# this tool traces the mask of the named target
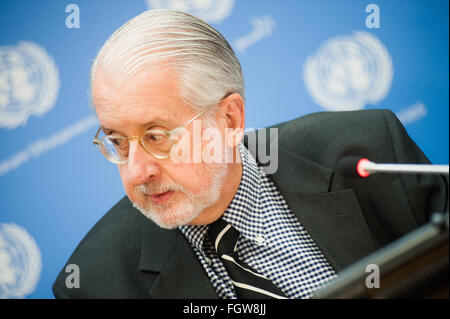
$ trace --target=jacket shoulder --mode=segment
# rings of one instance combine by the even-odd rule
[[[374,127],[380,127],[380,124],[385,124],[382,122],[390,121],[399,122],[395,114],[391,111],[387,109],[373,109],[369,110],[348,111],[330,112],[318,112],[305,115],[295,119],[272,126],[279,129],[279,135],[284,137],[292,134],[305,132],[305,130],[313,130],[316,132],[324,129],[337,130],[345,130],[354,132],[359,129],[367,131],[367,125]]]
[[[290,148],[296,153],[315,162],[331,168],[335,167],[338,160],[344,156],[350,155],[371,156],[378,154],[390,155],[388,151],[392,149],[392,135],[399,132],[403,135],[408,136],[400,122],[392,111],[383,109],[374,109],[369,110],[334,112],[323,112],[313,113],[272,127],[278,128],[278,141],[281,148]],[[382,152],[372,152],[372,150],[382,150]],[[384,160],[388,158],[379,158]]]
[[[133,290],[128,289],[129,285],[137,280],[140,275],[137,267],[139,263],[142,228],[145,224],[147,228],[152,226],[150,221],[132,206],[126,195],[99,220],[80,242],[59,274],[53,285],[53,290],[55,297],[68,298],[97,298],[102,297],[109,298],[134,297],[138,298],[138,295],[133,295]],[[65,270],[70,263],[78,266],[80,277],[80,288],[68,289],[65,284],[68,274]]]

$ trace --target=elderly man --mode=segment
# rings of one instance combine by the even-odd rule
[[[239,62],[228,42],[212,27],[191,15],[173,11],[158,10],[145,12],[129,21],[113,34],[98,53],[91,70],[92,101],[101,126],[93,140],[108,160],[117,164],[126,194],[89,232],[69,259],[68,264],[77,264],[80,270],[80,286],[74,289],[66,285],[67,273],[62,270],[52,288],[58,298],[309,298],[314,291],[336,277],[339,271],[372,252],[426,222],[433,211],[445,211],[444,181],[440,178],[396,175],[370,177],[366,180],[350,179],[333,170],[337,162],[346,154],[359,154],[381,162],[428,163],[427,159],[410,138],[392,112],[379,110],[352,112],[318,113],[276,126],[278,134],[257,138],[258,145],[246,145],[242,136],[245,121],[244,82]],[[277,170],[267,175],[256,150],[275,144]],[[204,158],[206,147],[210,146],[218,154],[213,161]],[[217,134],[213,143],[202,135],[210,129]],[[184,160],[175,159],[180,150]],[[196,139],[196,130],[202,138]]]

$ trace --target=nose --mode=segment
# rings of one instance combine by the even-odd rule
[[[160,173],[160,167],[157,162],[156,159],[149,154],[143,149],[139,143],[135,141],[131,141],[130,146],[127,165],[127,175],[128,183],[135,185],[141,185],[149,182],[157,177]]]

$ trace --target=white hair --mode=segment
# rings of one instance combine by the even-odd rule
[[[90,82],[91,90],[95,76],[95,71],[99,67],[105,72],[119,85],[143,69],[165,65],[169,65],[173,67],[177,75],[179,93],[186,103],[197,111],[217,103],[228,94],[239,93],[245,101],[245,92],[244,81],[241,66],[232,48],[225,38],[216,30],[205,22],[187,13],[167,10],[148,10],[130,20],[113,33],[100,50],[92,65],[90,76]]]

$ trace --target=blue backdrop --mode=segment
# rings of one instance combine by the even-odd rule
[[[88,79],[90,63],[109,35],[126,21],[149,8],[162,7],[182,9],[198,15],[208,21],[226,37],[235,49],[243,67],[247,90],[246,127],[258,128],[295,118],[308,113],[326,110],[388,108],[397,114],[411,136],[435,164],[448,164],[449,158],[449,1],[359,1],[237,0],[183,1],[155,0],[113,1],[107,0],[49,1],[5,0],[0,3],[0,298],[52,298],[51,285],[67,259],[81,239],[100,217],[124,195],[116,167],[104,159],[91,142],[97,127],[88,107]]]

